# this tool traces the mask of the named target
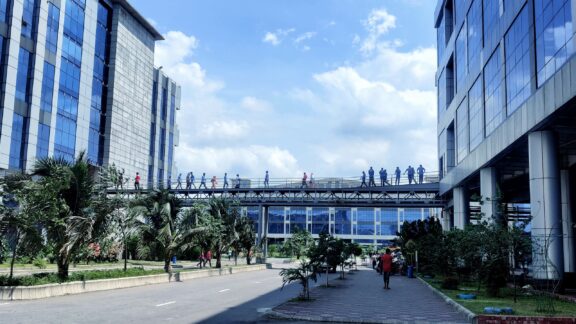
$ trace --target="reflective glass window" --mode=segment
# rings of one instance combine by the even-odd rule
[[[439,65],[442,58],[444,54],[446,45],[445,34],[444,24],[445,22],[444,17],[441,17],[440,23],[437,29],[437,64]]]
[[[502,80],[503,79],[502,70],[501,54],[498,46],[488,61],[484,69],[484,91],[485,101],[484,105],[485,113],[485,133],[487,137],[497,126],[501,124],[504,119],[504,110]]]
[[[175,115],[176,111],[175,107],[176,99],[175,95],[171,95],[170,102],[170,127],[173,128],[175,123]]]
[[[499,33],[499,27],[500,11],[501,1],[497,0],[483,0],[483,27],[485,47],[489,47],[493,43],[498,41]]]
[[[312,208],[312,234],[319,234],[323,232],[329,233],[329,208]]]
[[[373,208],[358,208],[357,215],[357,235],[374,235],[375,225],[375,214]]]
[[[54,5],[53,3],[49,2],[48,5],[47,33],[46,38],[46,48],[50,53],[56,54],[57,50],[58,42],[59,20],[60,16],[60,12],[59,8]]]
[[[152,121],[150,128],[150,138],[149,151],[149,155],[152,157],[154,157],[155,153],[155,147],[156,137],[155,139],[156,131],[156,124],[153,122]]]
[[[254,225],[254,230],[257,234],[258,230],[258,226],[260,213],[260,208],[258,207],[246,207],[246,217],[247,217],[252,220],[252,221]]]
[[[42,84],[41,101],[41,110],[48,112],[52,112],[53,98],[54,88],[54,84],[55,66],[47,62],[44,62],[44,68]]]
[[[351,226],[352,222],[351,217],[351,208],[335,208],[335,229],[334,234],[342,234],[346,235],[351,234]]]
[[[157,180],[160,187],[163,187],[164,185],[164,169],[160,168],[158,170],[158,175]]]
[[[27,125],[26,126],[27,118],[24,117],[16,113],[13,114],[13,119],[11,137],[11,142],[9,160],[9,169],[24,169],[25,142],[25,138]]]
[[[573,39],[572,15],[571,0],[534,0],[535,29],[536,39],[536,59],[537,81],[539,87],[555,73],[574,53]]]
[[[515,20],[505,36],[506,78],[506,94],[508,115],[515,111],[531,94],[530,38],[530,24],[527,5],[525,6]]]
[[[482,79],[479,77],[474,83],[470,90],[468,95],[469,121],[469,127],[470,133],[469,137],[470,147],[470,151],[477,147],[482,141],[484,137],[483,129],[484,131],[483,111],[482,102],[483,104],[482,83]]]
[[[174,137],[173,132],[169,132],[169,137],[168,156],[168,165],[171,171],[172,167],[173,160],[174,142]]]
[[[32,66],[31,62],[32,56],[30,52],[23,48],[20,48],[19,52],[18,65],[16,80],[16,90],[15,94],[17,99],[27,102],[28,100],[28,96],[30,83],[29,76]]]
[[[466,38],[467,32],[464,24],[457,36],[455,47],[456,67],[456,93],[462,90],[464,86],[468,68],[467,67],[466,42]]]
[[[6,22],[8,17],[8,12],[10,8],[10,0],[0,0],[0,21],[2,22]]]
[[[455,23],[458,27],[461,24],[465,17],[466,16],[468,0],[454,0],[455,14]]]
[[[457,153],[457,161],[460,162],[467,156],[469,151],[468,147],[469,143],[468,116],[468,102],[465,97],[458,107],[456,111],[456,131]]]
[[[468,68],[470,73],[474,73],[480,69],[480,55],[482,48],[482,0],[474,0],[469,10],[467,17],[467,25],[468,33],[467,46]]]
[[[32,38],[33,33],[35,28],[35,23],[36,19],[35,16],[35,12],[36,4],[37,0],[24,0],[23,3],[22,25],[21,32],[22,36],[29,37],[27,38]]]
[[[158,82],[156,81],[153,82],[152,99],[152,111],[153,119],[155,119],[155,116],[157,112],[157,101],[158,93],[157,95],[158,87]]]
[[[64,31],[65,35],[79,44],[82,44],[83,40],[84,22],[84,8],[85,4],[83,1],[75,0],[69,0],[66,4],[65,20],[64,25]]]
[[[163,160],[165,159],[165,155],[166,151],[165,152],[166,136],[166,130],[163,128],[161,128],[160,143],[160,159]]]
[[[298,228],[302,230],[306,230],[306,208],[300,207],[291,207],[290,212],[289,210],[290,228],[290,233],[292,233]]]
[[[50,134],[50,126],[42,123],[39,123],[38,134],[38,139],[36,157],[38,159],[44,158],[48,157],[49,150]]]
[[[438,85],[437,89],[438,95],[438,118],[441,119],[444,114],[444,112],[446,108],[446,86],[445,69],[443,69],[439,76],[438,81]]]
[[[61,157],[70,162],[74,161],[75,155],[76,129],[76,120],[68,117],[59,113],[57,116],[56,128],[54,144],[54,157]]]
[[[398,230],[398,208],[381,208],[381,216],[380,235],[395,235]]]
[[[422,218],[422,209],[420,208],[405,208],[404,211],[404,216],[403,221],[406,222],[411,222],[419,220],[423,219]]]
[[[162,90],[162,99],[161,106],[162,110],[161,115],[161,119],[162,121],[166,121],[167,117],[168,106],[167,97],[167,90],[168,89],[164,88]]]

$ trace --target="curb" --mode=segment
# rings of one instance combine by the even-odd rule
[[[452,306],[459,312],[466,316],[471,323],[474,323],[477,317],[477,315],[458,303],[437,289],[421,278],[417,277],[420,281],[424,284],[434,293],[443,298],[446,303]]]
[[[4,286],[0,287],[0,301],[29,300],[92,292],[136,287],[154,284],[180,282],[184,280],[217,276],[221,276],[253,271],[266,270],[266,264],[259,264],[257,265],[232,267],[165,274],[119,278],[82,281],[33,286]]]

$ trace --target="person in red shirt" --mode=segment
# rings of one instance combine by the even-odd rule
[[[381,256],[381,262],[383,275],[384,283],[384,289],[390,289],[389,285],[390,277],[392,270],[392,258],[390,249],[387,248],[385,254]]]
[[[138,171],[136,174],[134,186],[136,190],[139,190],[140,188],[140,177]]]

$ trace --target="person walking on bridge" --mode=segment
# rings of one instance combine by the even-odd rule
[[[177,181],[177,185],[175,189],[182,189],[182,175],[181,172],[178,176]]]
[[[369,177],[369,181],[368,186],[373,187],[371,186],[376,186],[375,181],[375,172],[372,166],[369,169],[368,173]]]
[[[417,169],[419,185],[423,183],[423,179],[425,171],[425,167],[424,169],[421,163]]]
[[[193,173],[194,172],[190,172],[190,178],[191,188],[192,186],[195,190],[196,189],[195,182],[195,177]]]
[[[409,184],[413,184],[412,183],[414,179],[415,172],[414,168],[409,165],[407,169],[405,170],[404,174],[407,174],[408,176],[408,180]]]
[[[198,188],[199,189],[201,189],[203,185],[205,189],[207,189],[206,182],[206,177],[204,172],[201,178],[201,182]]]
[[[235,187],[237,189],[241,188],[240,187],[241,179],[240,181],[239,173],[238,175],[237,173]]]
[[[361,186],[359,187],[367,187],[366,180],[366,175],[365,171],[362,171],[361,182]]]
[[[215,176],[213,176],[211,180],[211,189],[216,189],[217,183],[217,177]]]
[[[228,188],[229,186],[229,184],[227,178],[227,173],[225,173],[224,176],[223,184],[223,188]]]
[[[269,173],[267,170],[265,173],[264,183],[264,187],[266,188],[269,188]]]
[[[186,185],[185,189],[188,190],[192,189],[191,188],[190,174],[192,173],[188,172],[190,173],[187,173],[185,181],[186,181]]]
[[[400,183],[401,170],[400,170],[398,166],[397,167],[395,171],[395,185],[399,185]]]
[[[307,179],[308,177],[305,171],[303,174],[301,186],[300,188],[304,188],[304,187],[308,188]]]

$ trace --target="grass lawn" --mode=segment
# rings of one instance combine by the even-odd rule
[[[512,307],[514,311],[514,315],[525,316],[541,316],[572,317],[576,316],[576,303],[559,300],[554,300],[553,304],[556,312],[552,314],[540,313],[536,311],[538,305],[543,303],[547,300],[537,296],[523,296],[519,288],[518,293],[517,301],[515,304],[513,295],[514,293],[513,289],[506,288],[501,290],[501,297],[491,297],[487,295],[485,291],[481,288],[480,292],[476,293],[476,287],[468,286],[464,284],[460,286],[459,290],[446,290],[440,288],[441,280],[437,279],[425,279],[428,283],[471,311],[476,314],[483,314],[484,307]],[[477,294],[477,298],[473,300],[462,300],[457,298],[457,295],[462,293],[473,293]]]
[[[141,268],[129,268],[126,272],[121,269],[101,270],[81,271],[69,273],[68,280],[63,282],[83,281],[90,280],[107,279],[142,276],[165,273],[163,270],[145,270]],[[39,273],[39,274],[17,277],[10,279],[6,276],[0,276],[0,286],[32,286],[57,283],[63,283],[58,277],[56,273]]]

